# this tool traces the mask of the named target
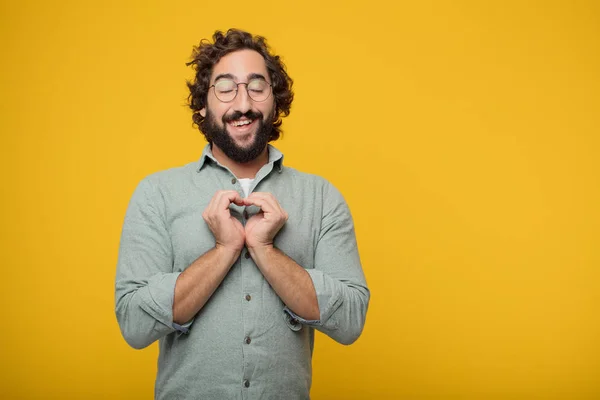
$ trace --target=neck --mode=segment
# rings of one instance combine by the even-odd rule
[[[239,163],[231,159],[217,146],[213,143],[211,147],[213,155],[220,164],[228,168],[238,179],[245,178],[255,178],[256,175],[261,168],[268,163],[268,148],[266,147],[258,157],[246,163]]]

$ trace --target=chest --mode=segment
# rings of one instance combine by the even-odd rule
[[[289,219],[277,235],[275,239],[275,246],[281,250],[304,268],[310,269],[314,267],[314,255],[318,240],[321,225],[322,205],[319,200],[320,197],[310,185],[296,180],[268,179],[256,182],[251,187],[252,191],[267,192],[273,194],[281,206],[289,214]],[[233,189],[242,192],[240,184],[236,182],[232,184],[229,179],[220,185],[202,185],[187,189],[185,195],[179,199],[179,204],[171,207],[166,223],[170,232],[174,263],[173,267],[174,271],[182,271],[201,255],[208,251],[215,246],[215,239],[203,218],[202,213],[206,209],[217,190],[229,190]],[[242,207],[231,204],[229,208],[232,217],[245,224],[244,214],[251,216],[260,210],[256,207]]]

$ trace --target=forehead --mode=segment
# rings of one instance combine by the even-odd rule
[[[211,79],[212,82],[216,76],[223,74],[231,74],[236,81],[245,81],[250,74],[259,74],[268,77],[268,72],[264,58],[257,52],[253,50],[245,49],[230,53],[221,58],[217,64],[213,68]]]

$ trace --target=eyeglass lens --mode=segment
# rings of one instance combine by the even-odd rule
[[[271,87],[264,79],[252,79],[246,83],[237,83],[230,79],[221,79],[215,83],[214,87],[215,89],[215,94],[220,101],[225,102],[232,101],[236,96],[238,91],[239,85],[246,85],[246,89],[250,98],[255,101],[265,101],[269,96]]]

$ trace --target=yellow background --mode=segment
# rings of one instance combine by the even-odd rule
[[[346,348],[319,334],[315,350],[313,399],[600,399],[600,93],[600,3],[595,1],[466,1],[408,2],[380,1],[94,1],[2,1],[0,5],[1,62],[0,73],[2,309],[0,398],[9,399],[151,399],[157,356],[156,346],[139,352],[129,348],[121,337],[113,311],[114,276],[121,225],[133,188],[147,174],[198,159],[204,143],[185,104],[191,69],[184,67],[193,46],[219,29],[237,27],[266,36],[275,51],[281,54],[296,85],[292,115],[284,121],[284,138],[277,143],[290,166],[326,177],[344,193],[355,218],[361,256],[373,296],[364,333],[356,344]]]

